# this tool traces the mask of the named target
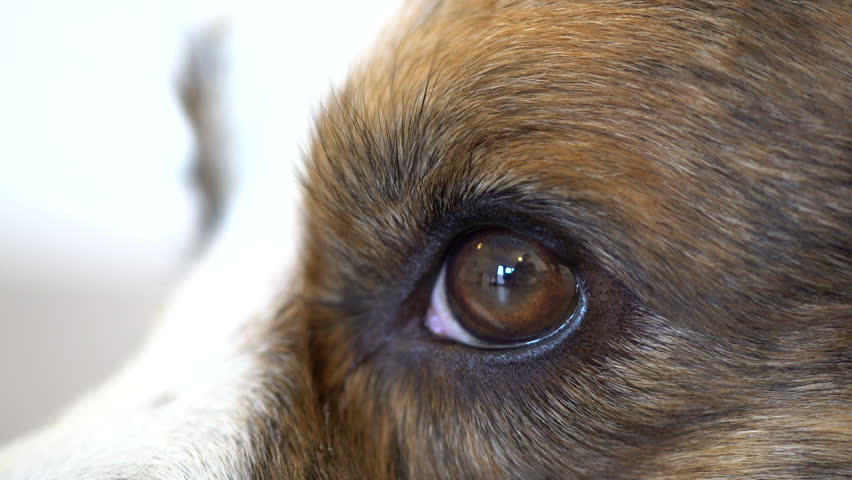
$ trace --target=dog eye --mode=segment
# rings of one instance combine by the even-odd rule
[[[556,332],[566,325],[575,323],[580,315],[582,299],[575,275],[554,253],[540,243],[508,230],[490,229],[476,232],[454,245],[446,259],[432,293],[431,304],[426,317],[426,326],[435,335],[480,348],[507,348],[534,343]]]

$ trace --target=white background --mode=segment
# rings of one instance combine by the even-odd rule
[[[345,0],[241,2],[239,8],[195,0],[77,0],[34,0],[23,2],[0,0],[0,444],[25,430],[49,421],[63,405],[105,377],[136,349],[196,252],[198,203],[188,178],[192,139],[176,98],[175,85],[187,38],[211,22],[227,19],[234,33],[231,51],[238,74],[231,86],[240,100],[231,113],[239,155],[273,161],[279,156],[298,156],[318,101],[332,80],[338,82],[399,4],[398,0],[355,2]]]

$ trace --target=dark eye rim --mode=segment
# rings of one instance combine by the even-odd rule
[[[535,338],[514,342],[499,343],[486,341],[467,331],[471,337],[472,343],[465,343],[438,336],[429,331],[429,335],[438,341],[462,347],[481,351],[486,350],[492,351],[497,350],[517,350],[543,343],[556,337],[568,336],[580,326],[588,309],[588,296],[583,285],[582,277],[575,273],[577,280],[577,303],[572,313],[558,326],[550,330],[545,334]],[[443,276],[446,269],[442,266],[442,273],[436,278],[436,283],[440,283],[444,295],[446,295]]]
[[[579,254],[579,248],[564,248],[572,243],[568,240],[554,236],[547,228],[524,221],[519,223],[515,217],[512,222],[485,221],[480,220],[455,233],[443,246],[438,257],[437,273],[431,275],[433,288],[440,286],[443,295],[447,295],[445,275],[448,263],[454,251],[464,242],[480,232],[491,230],[517,235],[525,240],[539,243],[540,247],[548,250],[564,265],[570,269],[575,278],[577,299],[573,311],[558,326],[537,337],[514,342],[492,342],[479,338],[465,328],[457,318],[453,319],[470,335],[473,344],[461,342],[436,335],[423,326],[428,336],[436,342],[450,344],[482,352],[495,350],[516,351],[542,344],[554,339],[570,336],[580,325],[588,309],[588,294],[578,261],[574,261]]]
[[[459,243],[470,237],[478,232],[486,230],[500,230],[514,233],[529,240],[538,242],[543,247],[548,249],[565,265],[574,271],[581,262],[582,248],[577,240],[568,236],[556,235],[549,226],[535,221],[534,217],[523,216],[514,212],[510,214],[500,211],[495,215],[484,215],[469,221],[462,220],[458,223],[463,223],[464,227],[450,232],[437,254],[437,266],[441,266]]]
[[[626,335],[630,314],[643,303],[623,284],[617,273],[607,269],[601,259],[603,240],[597,241],[598,232],[572,218],[570,205],[553,210],[547,200],[538,197],[506,194],[499,197],[485,195],[437,207],[414,226],[403,249],[408,259],[405,268],[390,271],[379,289],[361,289],[356,277],[342,273],[340,283],[326,285],[333,292],[340,292],[342,302],[335,312],[334,323],[349,332],[350,348],[361,356],[369,356],[371,365],[381,363],[397,375],[409,368],[422,369],[427,366],[444,379],[448,375],[459,375],[475,383],[492,374],[506,376],[524,385],[556,365],[574,361],[592,361],[611,351],[613,341]],[[487,228],[509,229],[541,242],[574,272],[585,306],[582,317],[575,318],[573,323],[532,344],[501,350],[475,348],[434,334],[426,326],[424,319],[435,282],[453,245],[474,231]]]
[[[347,318],[363,318],[364,312],[380,312],[371,318],[367,326],[381,333],[367,337],[359,336],[360,349],[371,351],[386,343],[389,333],[395,340],[393,350],[402,349],[410,354],[414,351],[431,351],[436,358],[470,359],[475,357],[477,362],[496,363],[523,361],[531,356],[545,355],[569,342],[583,331],[582,320],[597,309],[585,270],[598,264],[581,239],[564,224],[539,215],[542,206],[519,201],[510,207],[498,199],[480,198],[471,200],[452,209],[434,212],[432,218],[424,222],[418,229],[422,234],[419,241],[408,248],[412,268],[398,273],[381,292],[351,290],[346,308]],[[434,334],[427,328],[423,319],[429,306],[430,294],[450,252],[457,243],[478,230],[499,229],[513,231],[539,243],[553,252],[559,261],[571,269],[575,276],[584,307],[574,310],[582,314],[573,315],[568,325],[555,329],[545,338],[534,339],[526,344],[500,350],[475,348]]]
[[[625,335],[623,318],[636,308],[636,299],[618,283],[618,278],[600,266],[596,259],[579,247],[578,252],[579,263],[571,265],[577,281],[583,307],[576,309],[577,314],[561,328],[555,330],[549,335],[512,348],[479,348],[437,335],[428,328],[419,308],[407,310],[418,317],[407,316],[404,331],[387,349],[387,353],[396,361],[417,369],[428,363],[443,375],[461,375],[473,382],[480,382],[489,375],[505,375],[526,386],[534,378],[540,378],[541,373],[565,362],[592,361],[611,351],[614,340]],[[433,270],[420,286],[433,287],[439,273]],[[599,301],[599,295],[605,295],[606,301]],[[491,383],[481,384],[486,387]]]

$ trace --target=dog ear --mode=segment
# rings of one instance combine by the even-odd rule
[[[178,79],[178,91],[183,109],[191,126],[195,142],[192,171],[192,181],[200,199],[200,227],[203,238],[207,237],[221,221],[227,200],[232,190],[231,173],[233,166],[228,164],[228,140],[224,100],[225,74],[227,60],[224,49],[229,27],[223,20],[203,28],[196,34],[190,35],[182,69]]]

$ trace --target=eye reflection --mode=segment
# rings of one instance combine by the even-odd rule
[[[510,231],[491,229],[475,233],[455,246],[448,257],[433,294],[433,304],[427,317],[427,327],[436,334],[470,344],[497,346],[511,346],[535,341],[554,332],[575,316],[581,297],[574,274],[549,250],[536,242]]]

